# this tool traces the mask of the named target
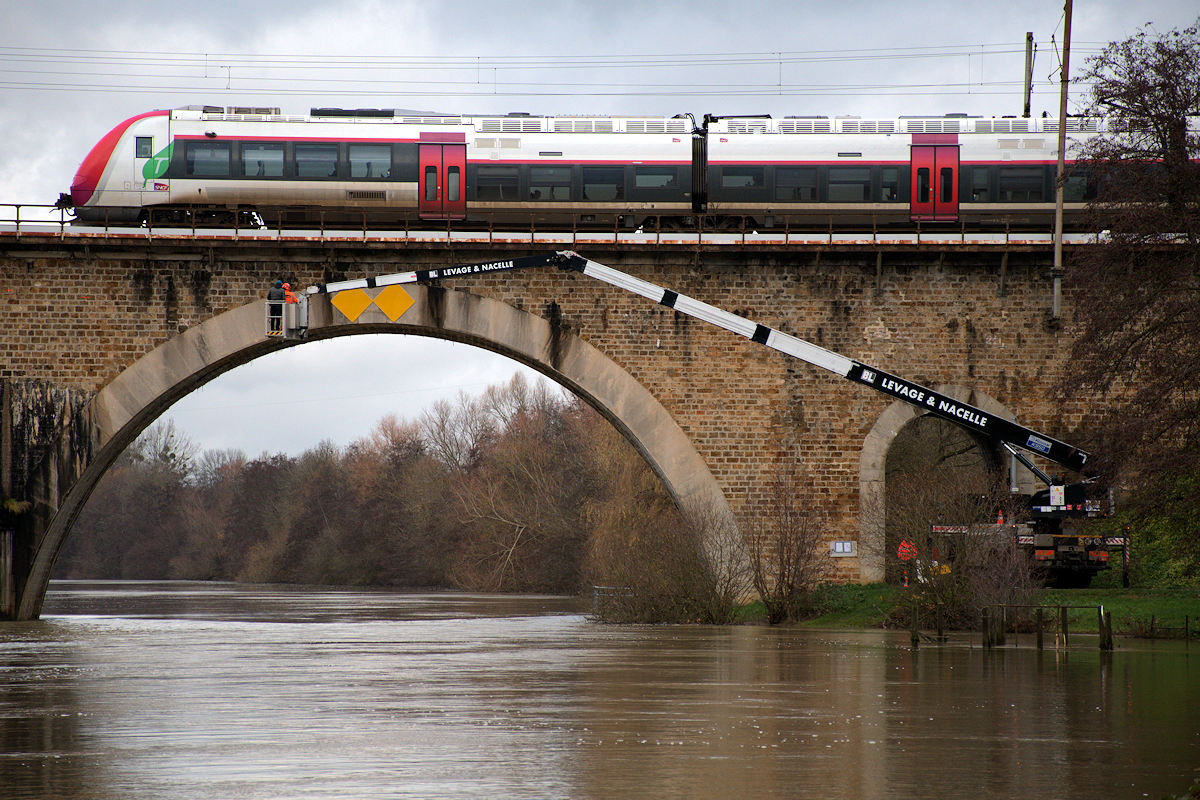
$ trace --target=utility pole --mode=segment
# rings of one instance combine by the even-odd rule
[[[1031,101],[1032,79],[1034,44],[1034,37],[1033,32],[1027,32],[1026,39],[1024,92],[1023,118],[1029,118],[1031,115]]]
[[[1053,289],[1051,323],[1055,324],[1059,323],[1061,308],[1061,287],[1063,271],[1062,262],[1063,213],[1065,181],[1065,157],[1069,76],[1069,61],[1072,11],[1072,0],[1065,0],[1064,17],[1064,43],[1060,73],[1060,93],[1056,193],[1054,244],[1054,258],[1052,271]]]

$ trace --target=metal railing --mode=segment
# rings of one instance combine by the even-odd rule
[[[748,217],[737,218],[741,223],[713,228],[674,229],[658,217],[649,217],[641,227],[541,229],[531,214],[528,225],[482,226],[468,231],[459,223],[420,219],[416,214],[362,211],[355,220],[344,210],[287,207],[233,212],[229,225],[209,225],[158,219],[152,209],[138,224],[107,217],[81,223],[70,211],[54,205],[0,203],[0,235],[43,235],[130,239],[195,239],[343,241],[387,241],[421,243],[459,243],[546,246],[627,245],[771,247],[901,246],[972,247],[1051,246],[1054,238],[1050,232],[1012,231],[972,232],[963,227],[948,229],[891,230],[873,225],[857,230],[835,230],[832,216],[826,225],[816,226],[814,218],[784,219],[782,226],[759,231]],[[1096,234],[1074,233],[1065,235],[1065,245],[1091,244],[1097,240]],[[307,213],[311,219],[299,224],[285,218],[291,211]],[[251,216],[253,223],[240,223],[242,216]]]

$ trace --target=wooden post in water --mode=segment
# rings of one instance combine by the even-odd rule
[[[915,650],[919,645],[919,608],[916,596],[913,597],[911,629],[910,636],[912,646]]]
[[[1068,609],[1064,606],[1060,606],[1060,622],[1062,641],[1064,649],[1068,646]]]
[[[990,637],[989,623],[990,609],[985,606],[982,610],[981,626],[982,630],[982,643],[984,648],[990,648],[992,644]]]
[[[1002,605],[998,609],[997,619],[994,621],[997,623],[996,634],[996,644],[1002,646],[1006,644],[1006,636],[1008,623],[1007,614],[1007,606]]]
[[[1043,609],[1039,606],[1036,610],[1035,619],[1036,631],[1036,647],[1039,651],[1044,648],[1043,629]]]
[[[1111,624],[1111,612],[1107,612],[1101,604],[1098,608],[1099,638],[1099,646],[1101,651],[1111,651],[1113,647]]]

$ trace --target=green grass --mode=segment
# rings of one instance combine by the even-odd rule
[[[810,627],[852,628],[856,629],[881,627],[885,617],[902,593],[902,589],[884,584],[852,585],[830,585],[821,586],[817,593],[817,615],[799,624]]]
[[[1156,635],[1182,635],[1182,628],[1187,617],[1194,637],[1200,635],[1200,592],[1189,590],[1099,588],[1046,591],[1042,605],[1056,613],[1058,605],[1091,607],[1102,605],[1112,613],[1114,634],[1148,635],[1152,616]],[[818,614],[797,624],[807,627],[858,629],[882,627],[887,614],[905,594],[904,588],[880,584],[856,585],[823,585],[815,595]],[[1098,616],[1092,608],[1070,610],[1069,623],[1073,632],[1095,632],[1098,627]],[[743,608],[739,621],[754,622],[766,619],[761,602]]]
[[[1200,629],[1200,592],[1192,590],[1098,588],[1094,589],[1052,590],[1046,593],[1043,605],[1103,606],[1112,613],[1114,634],[1148,635],[1153,617],[1156,636],[1171,632],[1162,629],[1179,629],[1178,635],[1182,636],[1182,629],[1186,617],[1195,637]],[[1069,620],[1076,630],[1094,632],[1097,628],[1097,615],[1089,611],[1073,611]]]

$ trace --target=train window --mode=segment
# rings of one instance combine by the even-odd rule
[[[954,169],[947,167],[943,167],[939,169],[940,183],[940,193],[939,202],[944,203],[948,203],[953,202]]]
[[[886,202],[894,202],[899,201],[899,168],[895,167],[883,167],[881,170],[881,178],[880,182],[881,194],[881,201]]]
[[[424,185],[425,187],[424,199],[428,201],[436,201],[438,198],[438,167],[431,165],[425,167]]]
[[[448,166],[447,171],[446,202],[458,202],[461,198],[461,174],[460,167],[456,166]]]
[[[971,169],[970,200],[974,202],[986,202],[990,199],[989,182],[989,168],[977,166]]]
[[[1029,167],[1017,166],[1005,167],[998,167],[998,178],[997,185],[1000,202],[1040,202],[1044,200],[1045,170],[1037,166]]]
[[[804,202],[817,202],[817,169],[813,167],[781,167],[775,168],[775,199],[781,201]]]
[[[828,201],[833,202],[866,202],[870,200],[871,194],[871,176],[869,167],[830,167],[828,179]]]
[[[228,142],[188,142],[185,153],[186,175],[201,177],[228,177],[230,173],[230,146]]]
[[[1091,198],[1088,186],[1089,182],[1088,174],[1082,169],[1069,169],[1064,186],[1064,202],[1083,202]]]
[[[571,167],[530,167],[530,180],[529,199],[545,201],[567,201],[571,199]]]
[[[621,201],[624,197],[624,167],[584,167],[582,171],[583,183],[583,199],[593,201]]]
[[[350,144],[348,148],[350,171],[350,178],[391,178],[392,162],[392,149],[390,145],[384,144]]]
[[[764,167],[723,167],[721,174],[721,187],[725,189],[738,189],[764,186]]]
[[[482,201],[515,201],[518,197],[518,167],[480,166],[475,176],[476,190],[476,199]]]
[[[633,177],[627,199],[642,202],[665,201],[683,201],[689,196],[690,184],[690,175],[687,171],[683,172],[676,166],[634,166]]]
[[[284,173],[284,143],[244,143],[241,147],[241,175],[248,177],[281,177]]]
[[[296,172],[297,177],[310,177],[315,178],[336,177],[337,173],[338,153],[338,146],[334,144],[297,143],[295,146]]]
[[[917,201],[921,203],[926,203],[930,202],[930,169],[927,167],[922,167],[917,169],[917,188],[916,186]]]
[[[140,137],[135,137],[135,158],[151,158],[153,155],[153,137]]]
[[[637,166],[635,170],[634,180],[636,189],[665,189],[674,187],[678,181],[678,169],[674,167],[655,167]]]

